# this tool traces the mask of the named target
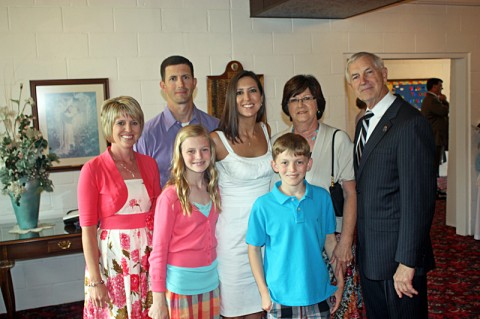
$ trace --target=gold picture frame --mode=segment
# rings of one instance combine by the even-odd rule
[[[59,163],[53,163],[52,171],[64,171],[79,170],[85,162],[106,150],[107,143],[103,136],[100,118],[101,105],[109,96],[108,78],[98,78],[94,79],[69,79],[47,80],[30,80],[30,93],[36,104],[32,107],[33,122],[35,127],[40,130],[49,143],[49,151],[57,154],[59,158]]]

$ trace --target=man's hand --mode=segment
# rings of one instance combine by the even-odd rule
[[[400,263],[393,277],[394,281],[394,286],[398,296],[400,299],[404,294],[411,298],[415,295],[418,295],[418,291],[413,288],[412,281],[415,273],[415,269],[401,264]]]

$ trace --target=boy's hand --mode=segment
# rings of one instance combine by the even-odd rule
[[[262,309],[268,312],[272,309],[273,304],[270,297],[269,293],[265,293],[267,294],[261,294],[262,304]]]
[[[342,299],[343,293],[343,286],[337,286],[338,289],[337,290],[334,294],[335,303],[331,309],[330,308],[330,313],[332,314],[336,311],[337,311],[340,305]]]

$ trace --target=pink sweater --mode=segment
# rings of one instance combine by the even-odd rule
[[[90,226],[97,225],[98,221],[106,218],[112,216],[122,208],[127,201],[128,193],[126,185],[107,149],[105,152],[89,161],[82,168],[78,184],[78,190],[77,194],[80,222],[81,226]],[[135,153],[136,160],[144,183],[150,198],[152,204],[151,209],[152,214],[155,207],[157,198],[161,193],[160,181],[157,164],[154,159],[148,156],[137,153]]]
[[[194,268],[208,266],[217,258],[216,251],[217,241],[215,235],[215,228],[218,217],[218,213],[213,205],[208,218],[204,215],[193,205],[192,216],[184,215],[174,186],[168,186],[163,191],[157,202],[154,221],[153,249],[149,259],[152,291],[157,292],[164,292],[166,289],[166,270],[167,264],[174,266]]]

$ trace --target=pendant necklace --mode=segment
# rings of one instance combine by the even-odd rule
[[[253,135],[251,136],[246,135],[246,138],[248,138],[248,145],[250,148],[251,144],[251,138],[253,138],[255,134],[251,134]]]
[[[132,178],[135,178],[135,175],[133,171],[127,168],[125,164],[122,162],[117,161],[117,162],[121,167],[132,175]]]
[[[112,155],[114,154],[110,155],[112,156],[113,161],[121,166],[121,168],[122,168],[126,171],[132,175],[132,178],[135,178],[135,173],[127,167],[125,163],[124,162],[117,159]]]

